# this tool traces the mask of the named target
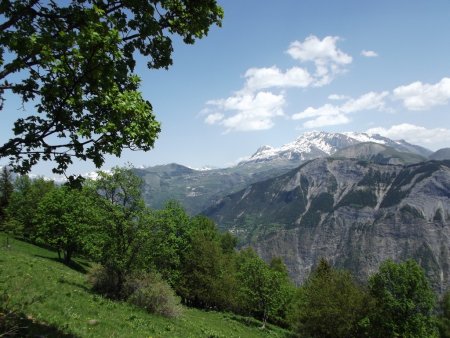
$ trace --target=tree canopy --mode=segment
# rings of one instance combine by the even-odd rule
[[[368,282],[370,293],[376,301],[376,309],[371,314],[370,319],[373,330],[372,336],[377,337],[433,337],[437,335],[432,315],[435,303],[435,297],[423,270],[414,260],[408,260],[402,263],[395,263],[389,259],[381,264],[378,272],[370,277]]]
[[[313,337],[365,337],[366,316],[372,309],[371,302],[363,289],[354,282],[350,273],[346,271],[334,269],[325,259],[321,259],[318,265],[301,288],[298,291],[295,304],[293,308],[292,319],[293,325],[300,336]]]
[[[139,53],[146,57],[148,68],[168,68],[172,63],[172,36],[179,36],[190,45],[207,34],[211,25],[220,25],[224,13],[215,0],[196,1],[192,0],[125,0],[117,1],[95,0],[75,0],[66,2],[31,0],[1,0],[0,5],[0,111],[4,110],[7,91],[19,96],[25,107],[34,106],[28,116],[18,118],[13,125],[13,137],[0,146],[0,157],[9,157],[10,162],[18,172],[26,173],[40,160],[56,162],[52,171],[63,174],[74,158],[93,161],[98,168],[103,164],[105,154],[120,155],[123,149],[151,150],[160,130],[160,124],[156,121],[150,102],[144,99],[139,91],[140,78],[133,73],[136,62],[135,57]]]

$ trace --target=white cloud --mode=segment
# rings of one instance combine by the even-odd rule
[[[442,128],[434,128],[428,129],[424,127],[406,123],[397,125],[394,125],[389,128],[378,127],[367,130],[367,133],[374,134],[378,134],[393,139],[403,139],[409,142],[419,144],[436,149],[450,146],[450,129]]]
[[[311,86],[319,87],[328,84],[334,79],[335,75],[343,72],[345,66],[352,62],[352,57],[336,47],[339,37],[327,36],[321,40],[312,34],[303,41],[295,41],[290,44],[287,53],[294,59],[304,63],[313,63],[315,67],[314,74],[312,74],[305,68],[297,67],[293,67],[283,72],[278,67],[274,66],[266,68],[249,68],[245,74],[246,82],[245,89],[252,91],[271,88],[285,88],[294,87],[305,88]]]
[[[226,132],[235,131],[243,131],[264,130],[272,128],[274,124],[273,119],[284,115],[283,106],[286,102],[283,94],[277,95],[270,92],[266,92],[262,91],[255,94],[249,93],[239,92],[232,96],[226,99],[215,100],[207,102],[210,107],[210,111],[214,109],[216,112],[208,115],[205,119],[205,123],[222,125],[226,128]],[[226,117],[222,112],[232,112],[230,116]]]
[[[313,62],[316,68],[315,77],[316,77],[315,86],[322,86],[331,82],[335,75],[344,71],[344,67],[352,62],[352,57],[337,48],[336,44],[340,37],[332,36],[328,36],[320,40],[317,36],[311,35],[302,42],[298,41],[292,42],[286,52],[293,58],[302,62]]]
[[[312,120],[307,121],[303,125],[304,128],[312,129],[327,126],[346,124],[350,122],[350,120],[346,115],[342,114],[335,114],[337,115],[324,116],[320,116]]]
[[[352,57],[338,49],[336,46],[339,37],[327,36],[321,40],[313,35],[309,35],[303,42],[295,41],[291,43],[287,52],[294,58],[303,62],[308,61],[317,62],[321,64],[332,63],[345,65],[352,62]]]
[[[326,104],[318,108],[310,107],[299,113],[292,115],[292,119],[296,120],[303,119],[312,118],[320,116],[326,116],[335,115],[340,113],[340,110],[338,106],[335,106],[330,104]]]
[[[385,106],[385,98],[390,94],[387,91],[379,93],[375,92],[370,92],[363,95],[356,99],[351,99],[346,102],[341,106],[341,110],[346,113],[351,113],[366,110],[383,110]]]
[[[362,50],[361,53],[362,56],[371,58],[376,57],[378,57],[378,55],[375,51],[369,50]]]
[[[226,128],[226,132],[233,131],[244,131],[269,129],[273,127],[275,118],[284,115],[283,108],[285,101],[285,93],[282,89],[291,88],[302,88],[322,86],[331,82],[335,75],[344,71],[344,66],[352,63],[352,57],[338,49],[336,45],[338,37],[327,36],[321,40],[311,34],[303,42],[295,41],[290,44],[287,53],[300,62],[309,62],[315,66],[314,75],[306,68],[296,66],[283,70],[276,66],[248,69],[244,75],[245,83],[241,89],[228,98],[210,101],[206,103],[207,108],[202,111],[201,115],[206,115],[204,122],[211,125],[220,125]],[[334,116],[330,121],[343,123],[349,119],[340,116]],[[306,122],[306,124],[314,122]]]
[[[350,98],[349,96],[336,94],[332,94],[328,96],[328,99],[331,100],[339,101],[342,100],[346,100]]]
[[[292,119],[297,120],[302,120],[307,119],[307,121],[303,123],[303,128],[316,128],[325,126],[345,124],[351,121],[348,116],[348,114],[367,110],[384,110],[385,106],[385,99],[388,95],[388,92],[383,92],[379,93],[373,92],[369,92],[356,99],[349,99],[341,105],[326,104],[318,108],[310,107],[299,113],[292,115]]]
[[[435,106],[447,104],[450,98],[450,78],[442,78],[437,84],[428,84],[417,81],[410,84],[398,87],[393,92],[394,98],[402,100],[405,107],[410,110],[425,110]]]
[[[339,107],[329,104],[327,104],[318,108],[309,107],[301,113],[295,114],[291,118],[295,120],[304,119],[310,119],[302,124],[304,128],[316,128],[333,125],[345,124],[351,121],[349,119],[345,114],[341,112]]]
[[[282,72],[276,65],[269,68],[249,68],[245,74],[246,82],[246,89],[253,91],[270,88],[280,88],[297,87],[304,88],[309,86],[314,80],[307,70],[299,67],[294,67]]]
[[[224,114],[220,113],[212,113],[207,116],[204,121],[205,121],[205,123],[212,125],[217,123],[223,119],[224,118]]]

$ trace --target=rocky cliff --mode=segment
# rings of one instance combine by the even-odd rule
[[[251,185],[245,189],[225,197],[204,212],[218,222],[219,226],[238,235],[244,243],[254,246],[260,255],[268,260],[275,256],[283,257],[293,278],[299,283],[307,277],[312,267],[321,257],[325,257],[338,267],[351,269],[362,281],[375,271],[381,262],[389,258],[396,260],[414,258],[424,267],[435,289],[440,292],[450,287],[450,161],[431,161],[405,166],[400,165],[378,164],[358,160],[325,158],[311,161],[281,176]]]

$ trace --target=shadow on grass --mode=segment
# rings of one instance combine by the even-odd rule
[[[82,289],[86,292],[92,294],[97,294],[94,292],[89,288],[87,286],[80,283],[73,282],[64,278],[60,278],[59,280],[58,278],[58,282],[73,286],[74,287],[76,287]]]
[[[40,255],[35,254],[34,256],[37,257],[42,258],[56,262],[61,263],[70,268],[78,272],[85,274],[87,273],[87,269],[91,266],[89,263],[84,263],[73,261],[71,261],[68,263],[63,260],[56,257],[51,257]]]
[[[54,326],[43,323],[40,323],[26,316],[22,313],[3,311],[0,307],[0,337],[52,337],[75,338],[78,336],[62,331]]]

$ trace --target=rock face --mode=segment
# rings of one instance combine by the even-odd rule
[[[223,228],[236,234],[247,244],[253,246],[262,257],[268,260],[275,256],[282,256],[292,276],[298,284],[306,278],[314,265],[323,256],[336,266],[349,269],[360,279],[364,280],[377,269],[380,263],[389,258],[396,260],[414,258],[424,267],[435,289],[442,293],[450,284],[450,161],[430,161],[406,166],[370,163],[358,160],[325,158],[313,160],[281,176],[251,185],[245,189],[225,197],[203,213],[211,217]]]

